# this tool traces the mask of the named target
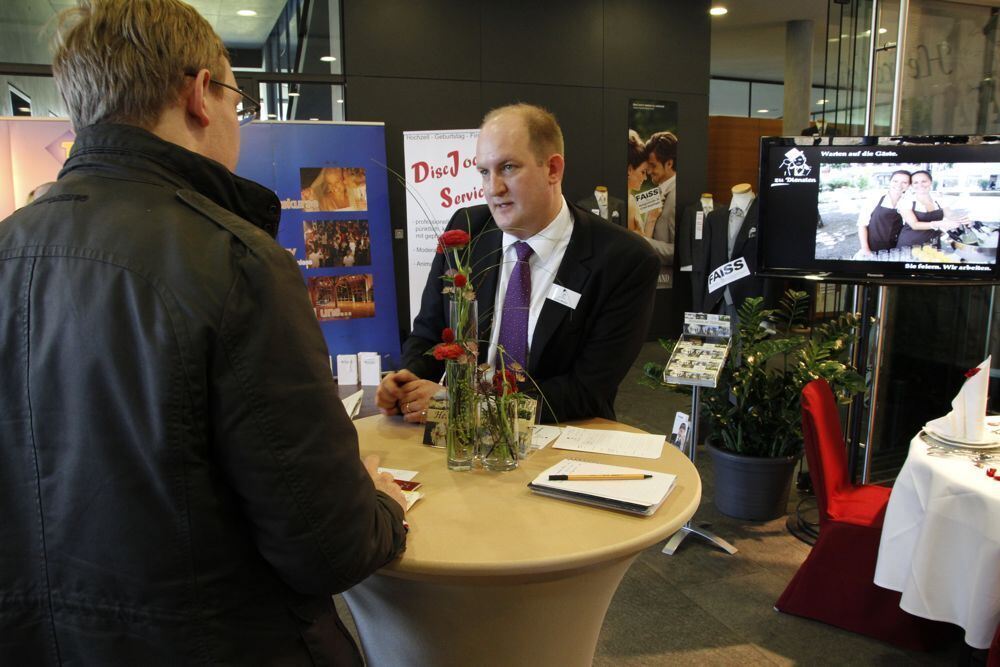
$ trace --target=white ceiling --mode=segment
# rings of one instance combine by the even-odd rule
[[[73,0],[0,0],[0,62],[46,64],[50,62],[48,39],[50,22],[59,11],[77,5]],[[234,48],[259,47],[266,39],[287,0],[186,0],[208,20],[227,45]],[[235,13],[242,9],[251,9],[257,11],[257,17],[243,17]]]
[[[810,20],[814,21],[813,83],[822,85],[826,42],[827,0],[718,0],[712,4],[725,6],[729,10],[727,14],[712,18],[711,75],[717,76],[782,82],[784,78],[785,46],[785,24],[793,20]]]

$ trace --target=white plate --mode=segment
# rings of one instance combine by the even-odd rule
[[[924,432],[937,440],[949,445],[961,447],[974,448],[982,448],[986,449],[991,448],[1000,447],[1000,436],[989,431],[988,429],[984,432],[987,437],[982,440],[978,441],[962,439],[944,435],[936,430],[925,425]]]

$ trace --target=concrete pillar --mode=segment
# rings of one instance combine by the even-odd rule
[[[794,20],[786,22],[783,117],[783,134],[788,135],[796,135],[808,126],[809,114],[812,104],[812,73],[814,25],[814,20]]]

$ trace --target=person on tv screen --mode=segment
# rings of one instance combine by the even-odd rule
[[[899,236],[897,247],[917,246],[934,242],[942,232],[957,228],[970,222],[967,216],[942,205],[942,198],[932,194],[933,184],[931,173],[925,170],[912,172],[910,190],[905,199],[900,211],[904,225]]]
[[[900,211],[900,203],[911,182],[910,172],[898,169],[891,174],[887,190],[874,201],[874,206],[863,206],[857,222],[861,257],[883,250],[887,250],[896,247],[904,222]]]

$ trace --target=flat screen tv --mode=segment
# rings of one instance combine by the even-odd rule
[[[758,241],[758,273],[767,276],[853,282],[888,283],[929,282],[952,283],[1000,283],[997,249],[1000,232],[1000,141],[995,137],[766,137],[761,140]]]

